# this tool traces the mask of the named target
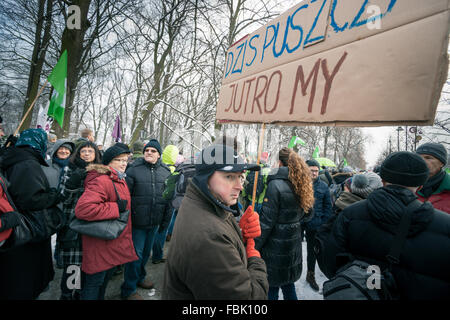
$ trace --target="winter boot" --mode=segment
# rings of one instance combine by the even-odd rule
[[[319,287],[315,280],[315,277],[314,272],[310,271],[307,272],[306,280],[309,284],[313,290],[318,291],[319,291]]]

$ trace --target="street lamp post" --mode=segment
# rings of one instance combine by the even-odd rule
[[[405,151],[408,151],[408,126],[405,126]]]
[[[397,148],[398,150],[396,151],[400,151],[400,137],[399,139],[400,135],[400,131],[403,131],[403,128],[399,126],[398,127],[397,129],[396,129],[398,133],[398,140],[397,138],[398,142],[397,140],[398,144],[398,148]]]

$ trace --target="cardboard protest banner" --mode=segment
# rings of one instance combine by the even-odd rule
[[[217,106],[216,119],[222,122],[243,123],[271,123],[297,125],[379,126],[384,125],[429,125],[433,123],[442,87],[447,77],[448,69],[448,58],[447,54],[450,19],[450,0],[312,0],[304,0],[269,23],[235,43],[227,52],[223,79]]]

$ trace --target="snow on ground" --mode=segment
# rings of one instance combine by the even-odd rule
[[[314,291],[309,285],[306,281],[307,267],[307,256],[306,241],[302,241],[303,265],[301,279],[295,282],[296,293],[299,300],[323,300],[322,291],[323,282],[327,280],[325,276],[320,270],[316,262],[315,275],[316,281],[320,288],[319,292]],[[52,238],[52,248],[54,249],[56,242],[56,234]],[[282,292],[280,289],[279,298],[281,301],[283,297]]]
[[[315,277],[316,281],[320,288],[319,292],[314,291],[309,285],[306,281],[307,267],[307,256],[306,241],[302,242],[303,263],[302,274],[300,279],[295,282],[296,293],[299,300],[323,300],[322,292],[322,288],[323,282],[327,280],[326,276],[322,273],[316,263],[315,273]],[[282,299],[282,293],[280,289],[280,299]]]

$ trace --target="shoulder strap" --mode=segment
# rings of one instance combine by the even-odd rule
[[[401,218],[401,220],[394,239],[389,252],[386,257],[390,264],[398,264],[401,252],[404,242],[406,239],[411,221],[412,212],[419,208],[422,204],[419,200],[414,200],[404,208],[404,212]]]
[[[115,184],[113,180],[111,180],[116,194],[119,201],[120,199],[121,201],[121,199],[117,190]]]

